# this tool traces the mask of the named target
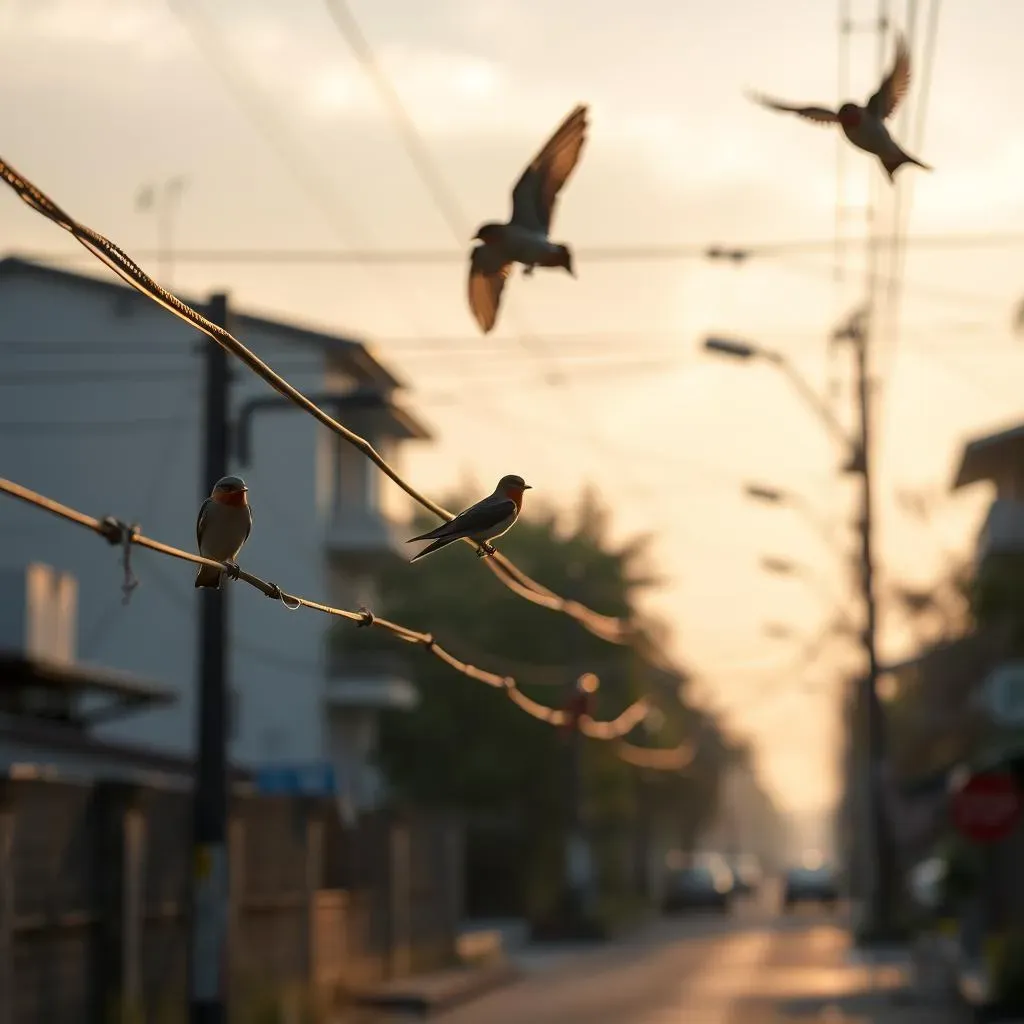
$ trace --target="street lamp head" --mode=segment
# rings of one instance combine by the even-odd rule
[[[737,359],[749,359],[759,354],[759,350],[751,344],[737,340],[713,336],[705,337],[703,346],[706,351]]]
[[[797,570],[795,564],[789,560],[772,556],[763,556],[761,559],[761,567],[768,572],[781,575],[793,575]]]
[[[754,500],[770,503],[778,504],[783,502],[786,496],[784,492],[778,489],[756,484],[746,483],[743,488],[745,495]]]

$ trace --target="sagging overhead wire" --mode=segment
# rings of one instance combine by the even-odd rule
[[[227,330],[213,323],[156,282],[115,243],[68,215],[37,187],[0,158],[0,175],[27,205],[70,233],[82,245],[132,287],[203,333],[241,361],[275,390],[356,448],[401,489],[423,507],[446,521],[452,520],[455,515],[426,497],[401,477],[367,440],[344,426],[292,385]],[[578,602],[564,599],[523,572],[498,551],[483,559],[491,570],[508,589],[532,603],[570,616],[593,634],[609,642],[627,644],[634,633],[632,624],[622,619],[597,613]],[[465,538],[481,554],[485,550],[481,544]]]
[[[696,756],[696,747],[692,744],[686,743],[671,749],[662,749],[642,747],[619,740],[614,749],[617,756],[625,762],[639,768],[664,771],[679,771],[691,765]]]
[[[462,661],[438,644],[433,636],[377,616],[367,609],[356,611],[335,607],[285,592],[277,585],[238,568],[237,579],[252,586],[269,598],[279,601],[289,610],[308,609],[354,622],[356,626],[382,629],[402,641],[422,648],[461,674],[504,692],[518,706],[533,717],[556,726],[565,724],[569,719],[565,711],[540,704],[522,693],[514,677],[498,675]],[[144,535],[137,526],[129,526],[113,517],[97,518],[70,507],[4,478],[0,478],[0,491],[29,505],[86,528],[124,549],[125,589],[138,584],[133,578],[129,584],[131,547],[140,547],[190,563],[221,568],[234,577],[232,566],[169,545]],[[645,697],[625,709],[617,718],[610,721],[597,721],[585,715],[579,719],[580,730],[589,737],[600,740],[615,740],[627,734],[646,717],[650,706]]]

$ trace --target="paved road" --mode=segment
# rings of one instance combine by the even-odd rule
[[[808,913],[781,918],[763,910],[747,909],[730,918],[702,917],[661,921],[630,939],[594,950],[557,955],[536,952],[525,958],[526,979],[432,1019],[437,1024],[745,1024],[841,1024],[960,1024],[935,1006],[893,1006],[891,991],[900,981],[896,968],[870,969],[849,960],[845,930],[836,919]]]

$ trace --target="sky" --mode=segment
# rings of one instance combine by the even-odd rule
[[[653,533],[652,553],[666,582],[647,602],[673,629],[673,653],[695,674],[694,691],[755,740],[764,774],[784,805],[800,811],[835,797],[840,686],[851,652],[833,648],[802,674],[789,671],[803,643],[816,637],[841,603],[854,615],[848,566],[796,508],[755,505],[741,494],[744,481],[785,488],[850,547],[851,482],[837,477],[840,449],[775,366],[714,360],[699,349],[708,332],[743,337],[777,350],[851,424],[850,351],[829,344],[830,333],[865,296],[864,257],[869,208],[885,235],[902,223],[911,236],[974,236],[971,244],[907,244],[903,263],[882,253],[875,338],[879,585],[929,583],[953,557],[970,551],[991,494],[985,485],[952,495],[949,484],[964,441],[1016,420],[1024,346],[1011,332],[1012,312],[1024,289],[1015,261],[1024,249],[1024,139],[989,112],[1024,88],[1019,52],[1024,9],[1001,0],[896,0],[880,6],[909,34],[914,63],[910,91],[892,130],[934,173],[903,167],[891,188],[874,159],[840,144],[837,131],[757,107],[744,94],[751,88],[799,103],[863,102],[879,82],[876,0],[854,0],[842,98],[837,4],[823,0],[737,0],[727,5],[657,0],[614,5],[606,0],[352,0],[350,8],[457,203],[458,224],[450,226],[402,146],[395,121],[321,0],[90,0],[9,0],[0,6],[0,102],[5,113],[0,154],[78,218],[137,254],[157,247],[157,216],[136,206],[140,187],[185,177],[171,223],[178,250],[423,250],[452,252],[452,261],[425,265],[142,261],[178,290],[197,296],[226,288],[237,307],[364,338],[409,386],[408,401],[436,431],[437,443],[407,449],[404,466],[415,485],[438,497],[470,476],[486,487],[507,471],[523,474],[537,498],[566,507],[591,483],[611,508],[615,538]],[[465,255],[477,224],[507,216],[511,185],[543,141],[577,102],[590,104],[591,131],[579,165],[560,198],[552,235],[580,250],[817,242],[733,264],[700,258],[577,260],[577,281],[558,270],[510,280],[497,330],[482,338],[465,304]],[[96,273],[68,236],[10,195],[0,197],[4,250],[64,259]],[[885,659],[908,653],[913,635],[883,599],[881,645]],[[764,554],[787,558],[805,570],[791,579],[768,575],[758,564]],[[939,27],[929,76],[924,42],[934,3]],[[927,499],[925,520],[908,512],[907,493]],[[792,639],[766,636],[767,623],[788,627]]]

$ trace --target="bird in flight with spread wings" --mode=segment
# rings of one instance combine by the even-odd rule
[[[891,136],[884,122],[894,113],[907,91],[910,83],[910,55],[902,35],[898,38],[895,60],[892,68],[879,87],[863,107],[851,102],[844,102],[837,111],[817,106],[797,106],[778,101],[760,94],[752,94],[751,98],[770,109],[797,114],[809,120],[823,124],[838,123],[849,141],[856,147],[878,157],[891,182],[896,170],[904,164],[912,164],[930,171],[931,167],[905,152]]]
[[[468,283],[469,306],[483,333],[488,333],[495,325],[503,289],[515,263],[523,264],[525,275],[531,275],[535,266],[560,267],[575,277],[571,250],[567,245],[552,242],[549,237],[557,197],[576,165],[586,138],[588,107],[579,104],[567,117],[523,172],[512,192],[512,215],[507,223],[489,222],[482,224],[472,240],[481,242],[471,252]]]

